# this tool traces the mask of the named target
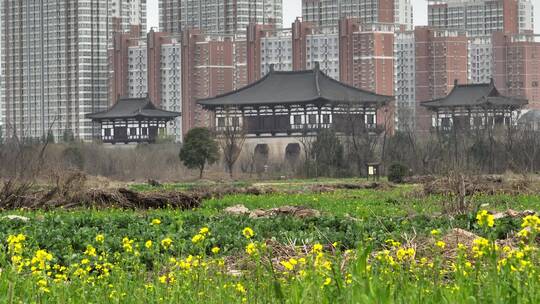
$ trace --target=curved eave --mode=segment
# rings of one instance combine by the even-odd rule
[[[420,105],[431,110],[441,109],[464,108],[481,108],[485,109],[500,108],[510,108],[513,110],[519,109],[528,104],[528,102],[522,102],[518,104],[513,103],[511,104],[501,104],[497,103],[487,102],[476,104],[470,105],[472,104],[458,104],[454,105],[434,104],[428,104],[432,101],[422,102]]]
[[[264,102],[254,102],[232,103],[218,103],[211,100],[202,100],[197,103],[204,107],[202,108],[209,109],[214,109],[218,107],[246,107],[269,106],[275,106],[280,105],[287,106],[296,105],[315,104],[319,105],[330,104],[335,105],[352,104],[381,105],[385,105],[393,101],[395,97],[387,96],[387,100],[376,100],[348,101],[343,101],[329,100],[325,98],[321,97],[305,100],[297,101],[283,101],[274,103]]]
[[[181,117],[181,113],[175,112],[169,112],[165,114],[167,115],[158,116],[152,115],[138,114],[130,116],[126,116],[104,117],[100,117],[96,115],[85,115],[86,118],[91,119],[94,121],[113,120],[139,119],[157,119],[155,120],[164,119],[171,120],[177,117]]]

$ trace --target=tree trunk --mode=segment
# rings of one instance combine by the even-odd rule
[[[227,164],[228,169],[230,178],[233,179],[233,174],[234,164]]]
[[[203,166],[200,166],[199,179],[203,179],[203,176],[205,165],[201,165]]]

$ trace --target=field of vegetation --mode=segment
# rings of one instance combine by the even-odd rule
[[[262,191],[240,191],[206,196],[198,208],[183,211],[172,208],[150,210],[100,208],[0,210],[0,303],[540,303],[540,260],[538,248],[540,197],[539,192],[473,191],[462,196],[450,193],[427,193],[421,185],[368,184],[364,180],[346,180],[298,180],[269,182],[261,184],[237,183],[229,186],[235,188],[256,187]],[[145,185],[130,185],[132,191],[145,194],[200,189],[206,185],[195,184]]]

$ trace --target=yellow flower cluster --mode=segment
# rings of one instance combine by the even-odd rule
[[[166,238],[161,241],[161,245],[164,249],[168,249],[172,246],[173,242],[172,239],[167,237],[168,238]]]
[[[485,256],[490,253],[490,247],[491,249],[490,241],[484,238],[481,237],[476,239],[473,242],[472,252],[475,258],[479,258]]]
[[[192,243],[196,244],[199,243],[203,242],[206,238],[206,237],[210,235],[210,231],[209,228],[205,227],[204,227],[200,229],[198,234],[194,235],[192,238]]]
[[[245,227],[247,228],[244,228],[242,232],[245,238],[249,239],[251,238],[255,235],[253,230],[249,227]]]
[[[452,250],[451,243],[445,243],[438,228],[430,233],[436,239],[431,243],[434,254],[428,257],[419,257],[423,251],[417,252],[414,247],[389,239],[382,251],[375,252],[348,250],[341,252],[337,243],[325,245],[316,242],[310,249],[300,248],[285,258],[276,260],[264,242],[252,240],[256,234],[251,228],[247,227],[238,232],[237,238],[245,239],[245,251],[260,269],[270,269],[269,264],[279,271],[274,274],[279,284],[308,283],[315,282],[316,286],[326,290],[342,288],[358,288],[354,285],[365,278],[378,276],[389,284],[403,278],[414,280],[437,277],[452,280],[459,278],[474,279],[476,273],[490,268],[499,275],[510,274],[526,278],[537,277],[538,250],[535,243],[521,243],[515,247],[505,246],[500,249],[494,240],[480,237],[474,240],[471,245],[458,244],[457,257],[451,260],[440,253],[445,249]],[[53,293],[63,286],[80,283],[95,286],[107,286],[115,282],[114,278],[124,277],[126,271],[137,271],[142,274],[147,270],[145,263],[148,256],[160,262],[153,265],[153,280],[145,277],[144,288],[150,291],[160,288],[177,288],[191,279],[219,282],[216,288],[223,286],[215,275],[227,276],[228,288],[233,295],[247,300],[251,284],[245,277],[230,273],[224,259],[217,256],[222,250],[217,246],[208,246],[204,241],[210,241],[210,229],[204,226],[192,237],[192,242],[200,245],[193,247],[192,256],[174,257],[174,246],[184,245],[183,241],[170,238],[148,240],[125,237],[114,247],[121,246],[117,253],[104,246],[105,236],[98,234],[92,243],[85,246],[79,253],[75,254],[71,264],[62,265],[63,258],[57,257],[45,249],[31,248],[24,235],[10,235],[7,239],[7,253],[13,267],[13,272],[18,271],[17,275],[26,276],[40,293]],[[524,217],[521,227],[531,235],[540,231],[540,219],[536,216]],[[478,225],[485,228],[493,227],[494,221],[491,214],[482,211],[477,214]],[[116,299],[121,297],[122,291],[112,288],[106,292]],[[357,258],[362,259],[362,267],[348,267],[348,263]],[[137,258],[137,250],[144,247],[148,249]],[[450,281],[448,288],[460,289]],[[204,301],[207,295],[201,294],[199,300]],[[363,274],[358,276],[358,270]]]
[[[104,243],[105,238],[103,234],[98,234],[95,238],[96,242],[100,243]]]
[[[133,246],[134,240],[130,240],[128,237],[124,237],[122,240],[122,245],[123,249],[127,252],[133,252]]]
[[[280,263],[285,269],[289,271],[293,271],[294,270],[296,265],[298,264],[298,260],[293,258],[289,258],[291,259],[281,261]]]
[[[415,250],[412,248],[399,248],[396,253],[396,256],[399,261],[405,261],[414,259],[415,254]]]
[[[518,232],[518,236],[522,238],[524,241],[529,240],[533,240],[540,231],[540,218],[536,215],[527,215],[523,220],[521,227],[523,228],[522,230]]]
[[[481,227],[493,227],[494,225],[494,216],[486,211],[487,210],[482,210],[478,212],[476,217],[478,225]]]
[[[24,241],[26,240],[26,236],[22,234],[17,234],[19,235],[9,235],[7,239],[8,247],[8,253],[13,254],[19,255],[22,254],[24,246]]]

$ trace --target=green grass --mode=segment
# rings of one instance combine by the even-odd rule
[[[539,267],[537,251],[528,252],[525,259],[533,264],[522,271],[497,270],[497,262],[503,258],[502,253],[490,253],[490,257],[475,261],[468,277],[459,272],[451,271],[450,262],[442,257],[436,247],[418,254],[415,260],[394,265],[373,258],[377,251],[387,248],[386,239],[402,240],[405,234],[431,243],[430,231],[436,229],[447,230],[458,226],[491,239],[501,238],[520,229],[521,219],[497,220],[494,229],[485,230],[477,226],[474,213],[451,217],[444,215],[443,203],[451,201],[450,197],[416,195],[417,187],[408,185],[385,190],[340,190],[319,194],[311,193],[308,186],[322,182],[300,180],[290,185],[282,184],[278,181],[266,184],[284,190],[295,190],[294,194],[234,195],[206,200],[199,209],[186,211],[170,210],[106,210],[2,211],[0,217],[16,214],[31,218],[28,222],[0,219],[0,303],[178,303],[242,303],[244,299],[248,303],[468,303],[536,303],[540,300]],[[246,245],[252,241],[259,245],[271,239],[282,244],[305,245],[338,243],[339,253],[326,252],[324,256],[333,265],[328,269],[315,264],[315,257],[309,254],[304,276],[299,276],[299,267],[291,273],[274,267],[268,261],[275,253],[261,249],[260,257],[249,257],[245,252]],[[67,266],[68,283],[54,281],[55,271],[39,270],[33,276],[29,266],[20,273],[14,268],[6,241],[9,235],[25,234],[23,257],[31,260],[39,248],[53,254],[49,264]],[[223,208],[241,203],[250,209],[265,209],[287,205],[307,206],[321,211],[322,215],[316,218],[302,219],[286,216],[259,219],[223,214]],[[478,195],[470,199],[475,206],[490,210],[540,210],[540,195],[502,195],[488,196]],[[94,266],[104,263],[84,253],[89,245],[95,246],[101,256],[115,266],[109,277],[97,279],[99,272]],[[208,267],[194,267],[188,272],[170,264],[169,258],[184,259],[190,255],[198,256]],[[240,261],[234,266],[244,270],[241,276],[232,276],[218,264],[223,259]],[[202,227],[208,227],[211,232],[202,243],[194,244],[191,239]],[[90,258],[92,269],[83,278],[74,274],[81,266],[81,261]],[[200,183],[163,186],[169,190],[187,190],[201,187]],[[121,241],[126,237],[132,240],[137,255],[125,251]],[[257,233],[252,240],[246,240],[241,233],[245,227],[250,227]],[[158,278],[172,273],[177,281],[164,284]],[[160,248],[160,241],[166,238],[173,240],[172,248]],[[159,189],[135,184],[132,188],[141,191],[155,191]],[[419,266],[422,256],[435,266]],[[355,258],[345,258],[343,251],[354,250]],[[95,240],[97,234],[103,234],[106,240],[101,244]],[[397,260],[397,252],[401,247],[390,249],[390,255]],[[153,249],[144,248],[147,240],[153,240]],[[47,292],[40,288],[40,279],[45,279]],[[161,225],[151,225],[152,219],[160,219]],[[246,289],[246,294],[237,289],[238,282]],[[219,254],[213,255],[211,248],[220,247]],[[234,187],[245,187],[249,183],[236,183]],[[351,283],[346,283],[348,273],[352,276]],[[325,184],[343,181],[325,180]],[[329,277],[332,283],[323,285]]]

